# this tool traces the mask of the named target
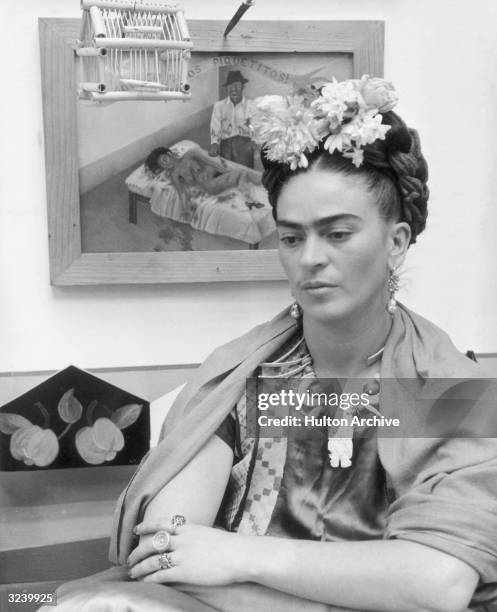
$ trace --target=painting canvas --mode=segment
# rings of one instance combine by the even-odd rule
[[[149,102],[145,101],[103,103],[78,100],[77,117],[82,251],[86,253],[172,251],[222,251],[275,249],[277,241],[274,221],[265,190],[261,184],[262,167],[259,147],[251,140],[250,121],[258,98],[265,95],[298,93],[310,86],[335,77],[339,80],[353,77],[353,57],[347,53],[299,53],[263,52],[257,53],[192,53],[188,75],[192,96],[188,101]]]
[[[118,284],[176,283],[280,280],[285,277],[277,253],[273,219],[259,182],[261,169],[257,149],[250,142],[243,113],[232,122],[221,114],[217,124],[236,131],[216,135],[211,123],[217,105],[230,96],[229,87],[240,88],[250,107],[260,95],[293,93],[313,82],[325,79],[383,75],[384,23],[380,21],[241,21],[228,37],[223,37],[225,21],[187,20],[193,46],[188,77],[192,95],[191,100],[169,102],[145,101],[94,104],[78,99],[79,72],[74,50],[80,31],[80,19],[44,19],[39,20],[45,145],[48,233],[51,283],[58,286]],[[159,148],[171,149],[168,155],[148,157]]]

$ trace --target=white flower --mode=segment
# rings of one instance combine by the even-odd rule
[[[318,145],[320,138],[320,125],[317,121],[312,110],[304,105],[302,97],[298,96],[281,97],[277,96],[266,96],[257,103],[257,109],[251,119],[252,137],[255,142],[264,146],[267,158],[273,161],[290,164],[290,168],[294,170],[298,167],[307,167],[308,163],[305,153],[313,151]]]
[[[354,147],[353,151],[349,153],[347,153],[343,154],[351,159],[354,166],[359,167],[361,166],[364,160],[364,151],[362,148],[358,148]]]
[[[361,79],[350,79],[339,83],[335,79],[322,87],[320,95],[309,105],[307,100],[301,96],[264,96],[257,101],[256,111],[251,120],[252,137],[255,142],[264,146],[266,156],[269,160],[289,164],[291,170],[308,167],[307,154],[315,149],[324,138],[324,148],[331,154],[338,150],[357,167],[363,164],[364,158],[363,148],[379,139],[383,140],[390,126],[382,123],[382,113],[392,109],[398,98],[392,84],[382,79],[365,76]]]
[[[327,119],[330,129],[333,130],[340,126],[343,121],[345,112],[347,110],[347,106],[342,101],[335,99],[327,99],[323,97],[320,97],[312,103],[312,107],[322,116]]]
[[[356,80],[352,80],[337,82],[334,78],[333,82],[327,84],[322,88],[320,97],[311,104],[318,115],[326,118],[329,124],[329,130],[332,131],[339,127],[345,119],[353,117],[360,107],[364,107],[364,102],[360,90],[360,81]]]
[[[361,146],[374,143],[377,139],[384,140],[387,131],[389,130],[391,126],[382,124],[382,115],[375,110],[371,110],[358,117],[355,123],[356,131],[356,135],[354,138],[356,145]]]
[[[350,135],[343,130],[342,130],[334,134],[331,134],[326,140],[324,144],[325,149],[331,154],[336,151],[340,151],[341,152],[347,149],[351,144]]]
[[[256,99],[255,104],[257,109],[265,111],[271,111],[277,113],[286,109],[287,105],[286,100],[283,96],[275,95],[267,95]]]
[[[321,97],[330,102],[340,102],[349,108],[358,106],[362,102],[361,89],[361,81],[355,79],[351,79],[340,82],[338,82],[334,78],[333,81],[323,86],[321,93]]]

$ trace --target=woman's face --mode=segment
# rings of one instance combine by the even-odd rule
[[[174,159],[171,154],[166,153],[162,153],[157,159],[157,163],[160,168],[164,170],[165,169],[171,169],[174,165]]]
[[[390,265],[398,263],[391,260],[392,253],[396,250],[394,225],[403,225],[387,222],[381,218],[374,195],[368,189],[364,180],[356,175],[346,176],[331,170],[313,169],[293,176],[283,187],[277,203],[277,223],[279,238],[279,254],[295,298],[309,318],[324,321],[338,320],[365,313],[367,309],[382,307],[386,304],[388,295],[386,287]]]

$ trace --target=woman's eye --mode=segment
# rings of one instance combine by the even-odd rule
[[[296,236],[291,235],[288,235],[284,236],[280,236],[279,239],[283,244],[290,247],[295,246],[300,242],[300,238]]]
[[[337,242],[341,242],[346,240],[350,237],[351,233],[352,232],[344,231],[333,231],[328,233],[328,237],[332,240]]]

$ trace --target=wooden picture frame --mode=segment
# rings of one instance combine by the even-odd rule
[[[275,280],[284,279],[284,274],[274,250],[85,253],[81,248],[80,204],[77,143],[77,101],[74,46],[79,34],[80,23],[78,19],[57,19],[41,18],[39,22],[45,147],[50,269],[51,284],[59,286],[86,285]],[[354,77],[359,78],[364,74],[383,77],[384,37],[384,23],[380,21],[241,21],[226,40],[222,35],[226,22],[189,20],[188,24],[196,52],[225,53],[343,53],[351,55]]]

